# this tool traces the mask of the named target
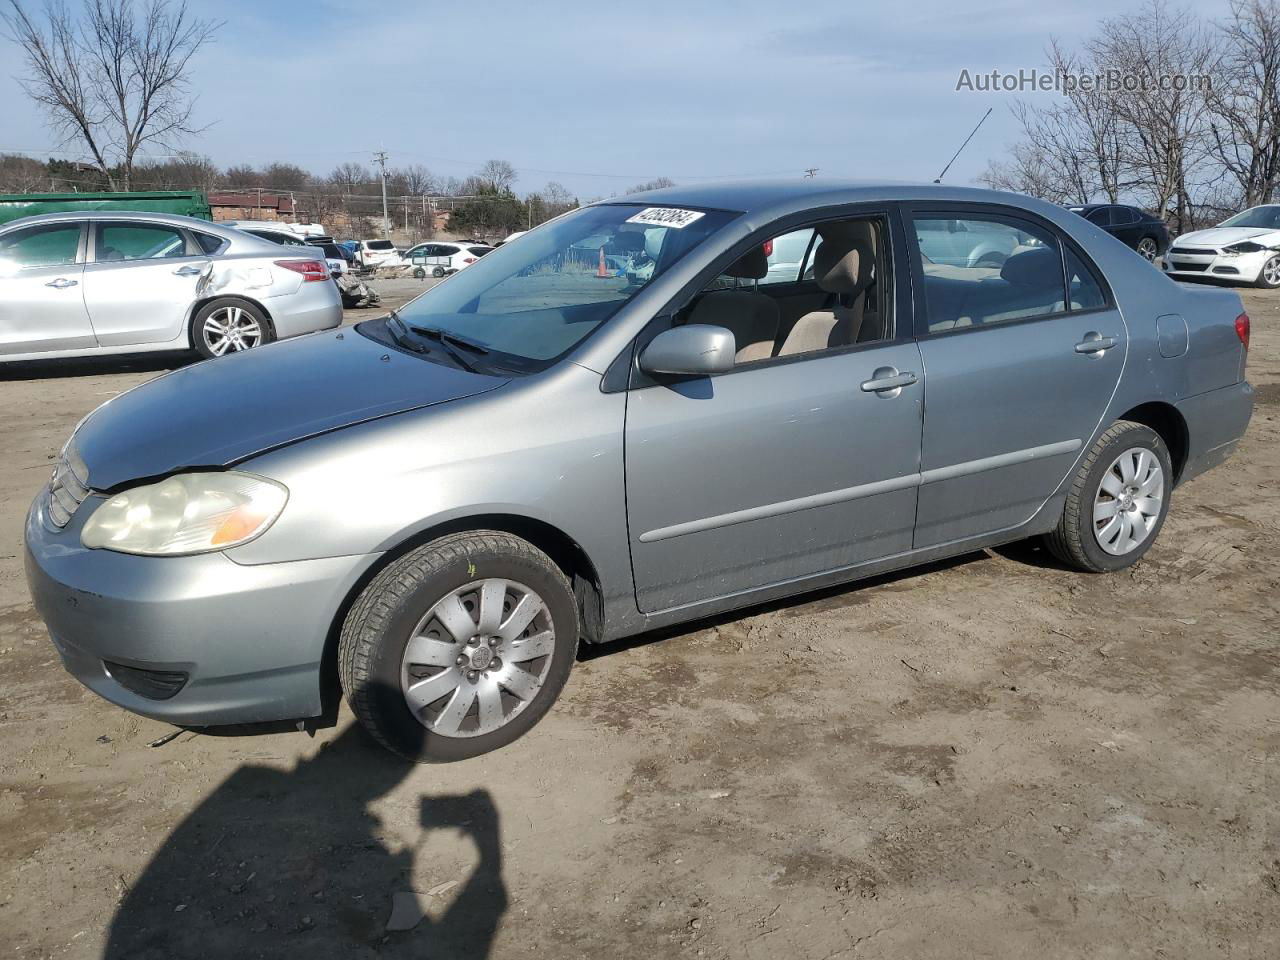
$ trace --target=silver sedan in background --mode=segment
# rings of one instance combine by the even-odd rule
[[[272,242],[200,219],[152,213],[76,211],[18,219],[0,229],[0,362],[191,349],[208,358],[245,350],[276,340],[337,326],[341,321],[341,301],[319,248],[301,247],[285,250]]]

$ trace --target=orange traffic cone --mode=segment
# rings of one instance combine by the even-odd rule
[[[599,253],[598,268],[596,276],[600,278],[607,278],[609,275],[606,264],[604,245],[599,248]]]

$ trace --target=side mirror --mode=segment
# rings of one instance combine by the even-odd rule
[[[711,325],[691,324],[668,329],[657,336],[644,348],[639,360],[641,369],[648,374],[705,376],[725,372],[733,368],[735,362],[736,344],[734,334],[726,328]]]

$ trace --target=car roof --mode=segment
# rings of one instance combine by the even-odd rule
[[[889,202],[985,203],[1018,207],[1053,218],[1066,212],[1060,206],[1025,195],[982,188],[886,180],[799,178],[714,181],[681,185],[601,200],[598,204],[622,204],[705,207],[746,213],[751,220],[777,217],[806,211],[815,207],[860,203]]]
[[[172,214],[136,211],[86,210],[82,211],[65,211],[19,218],[3,225],[0,229],[7,230],[11,227],[70,221],[142,221],[204,231],[228,240],[251,236],[243,231],[228,225],[191,217]]]

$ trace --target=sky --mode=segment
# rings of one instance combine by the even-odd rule
[[[583,199],[615,194],[638,182],[665,175],[678,181],[796,175],[813,166],[818,176],[932,181],[989,106],[995,109],[946,178],[956,184],[970,183],[1018,137],[1010,107],[1019,94],[956,91],[959,74],[1044,67],[1044,49],[1054,36],[1071,47],[1088,35],[1102,18],[1137,7],[1137,0],[1085,0],[1057,5],[995,0],[875,4],[814,0],[804,3],[613,2],[347,3],[328,0],[188,0],[192,13],[225,22],[193,66],[197,122],[209,128],[178,147],[207,155],[221,166],[289,161],[323,176],[343,161],[369,163],[375,150],[386,150],[391,165],[423,164],[440,176],[464,177],[492,157],[516,166],[520,194],[557,180]],[[24,65],[15,46],[0,39],[0,152],[27,152],[43,159],[60,145],[17,83]],[[1205,17],[1224,13],[1227,0],[1211,0],[1197,7]],[[1047,104],[1056,93],[1020,95]]]

